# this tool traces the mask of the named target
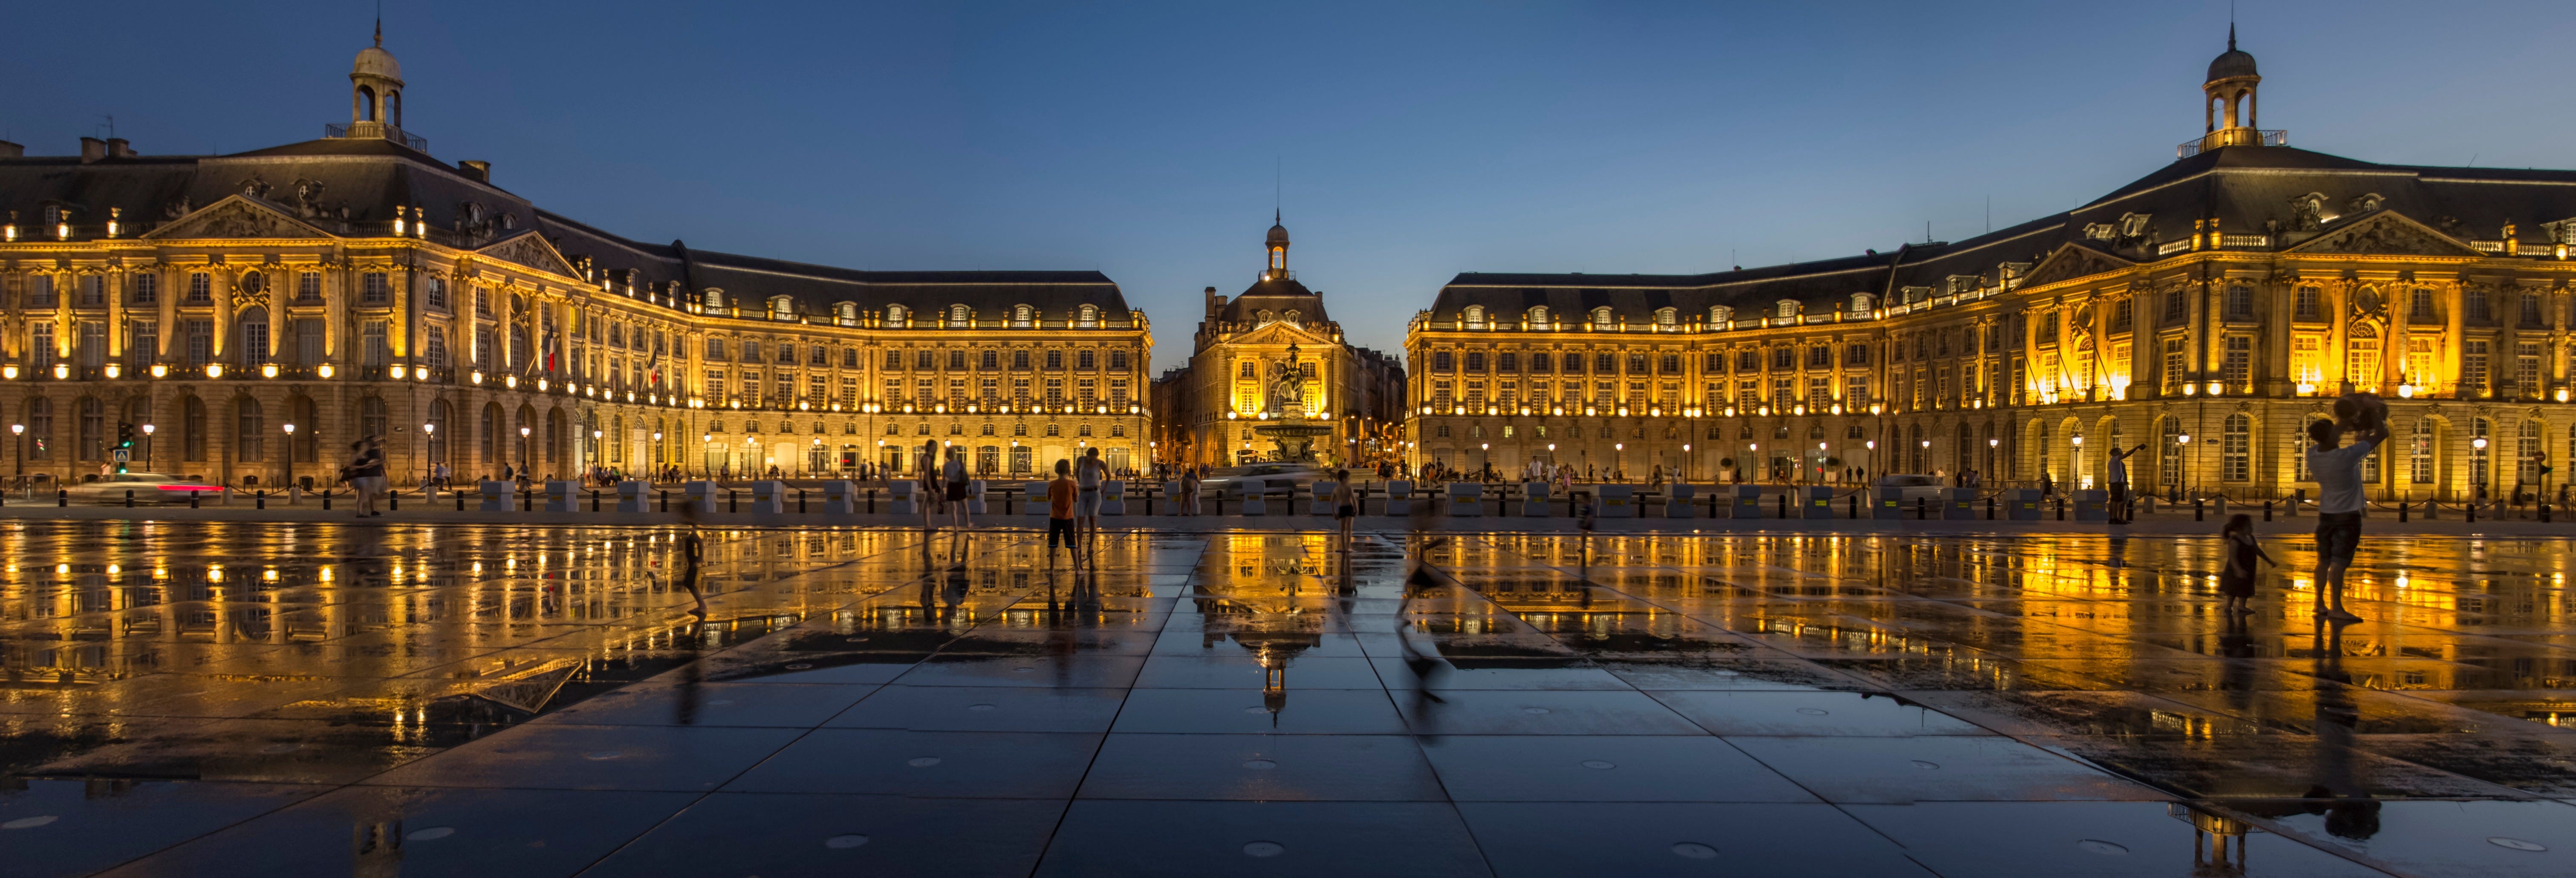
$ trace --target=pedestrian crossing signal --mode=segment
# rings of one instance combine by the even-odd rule
[[[134,426],[131,422],[120,421],[117,426],[117,448],[124,449],[131,449],[134,445]]]

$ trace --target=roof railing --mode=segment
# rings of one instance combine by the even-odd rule
[[[409,133],[397,127],[379,122],[359,122],[347,125],[325,123],[323,136],[328,139],[377,138],[394,141],[414,150],[426,153],[428,149],[427,138]]]
[[[2225,128],[2177,145],[2177,159],[2189,158],[2205,150],[2238,145],[2287,146],[2287,133],[2285,129],[2262,130],[2246,128]]]

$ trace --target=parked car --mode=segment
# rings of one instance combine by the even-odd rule
[[[130,472],[105,476],[95,481],[67,485],[62,488],[71,502],[122,504],[129,490],[137,503],[187,502],[193,494],[209,501],[219,501],[226,490],[223,486],[190,476],[155,473]]]
[[[1202,495],[1214,495],[1219,497],[1240,498],[1251,485],[1258,483],[1266,490],[1274,491],[1292,487],[1303,493],[1308,485],[1324,477],[1326,473],[1314,464],[1286,462],[1266,462],[1212,470],[1201,482]]]
[[[1938,476],[1911,474],[1893,474],[1881,476],[1874,480],[1873,497],[1878,492],[1874,489],[1887,488],[1898,488],[1900,499],[1908,501],[1917,499],[1934,500],[1944,500],[1944,493],[1950,486],[1944,484]]]

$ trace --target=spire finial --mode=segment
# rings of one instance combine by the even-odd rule
[[[2229,50],[2233,51],[2237,49],[2236,29],[2234,24],[2231,20],[2228,42]]]
[[[382,39],[382,0],[377,0],[376,9],[374,35],[374,46],[381,49]]]

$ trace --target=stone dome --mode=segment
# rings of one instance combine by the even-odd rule
[[[2208,68],[2207,81],[2213,82],[2234,77],[2258,77],[2256,61],[2252,55],[2237,48],[2232,25],[2227,51],[2213,59]]]
[[[1265,244],[1273,246],[1289,244],[1289,234],[1282,224],[1275,223],[1268,231]]]
[[[360,51],[356,56],[352,72],[352,76],[371,76],[380,77],[398,82],[402,81],[401,69],[398,62],[392,54],[378,46],[370,46]]]

